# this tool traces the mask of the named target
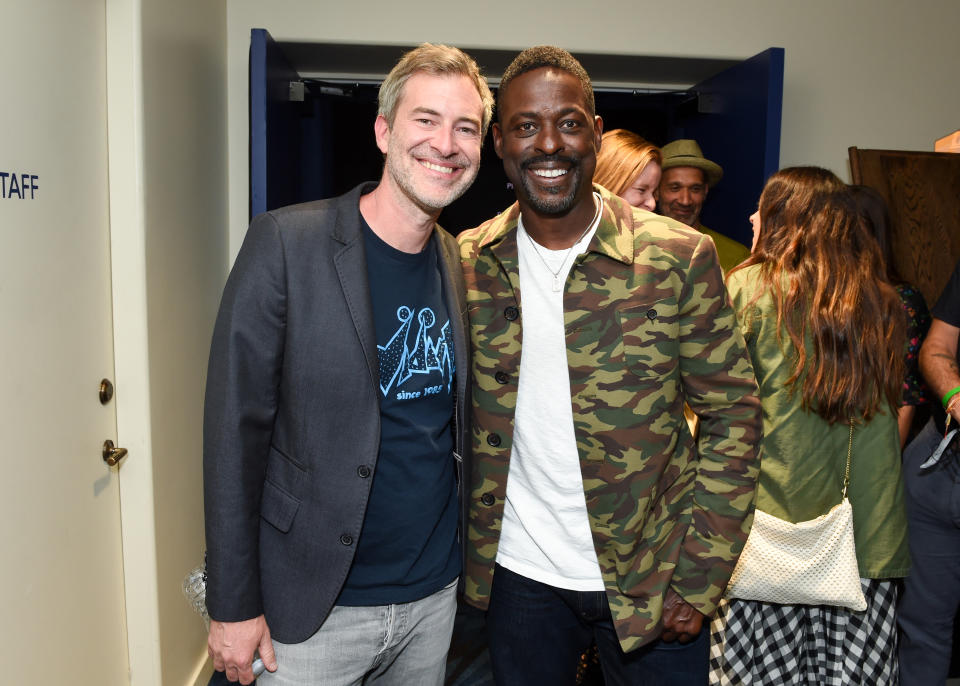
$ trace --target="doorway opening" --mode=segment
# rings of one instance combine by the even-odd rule
[[[250,143],[251,216],[283,205],[340,195],[361,182],[380,178],[383,160],[373,136],[378,84],[401,55],[412,46],[370,46],[275,42],[264,29],[253,29],[251,36],[250,67],[251,138]],[[783,49],[772,48],[744,61],[733,60],[585,54],[576,55],[593,80],[597,111],[604,119],[604,130],[626,128],[661,146],[676,138],[696,138],[707,156],[725,168],[724,180],[717,190],[712,190],[704,209],[703,223],[749,246],[751,233],[747,221],[767,177],[778,169],[783,66]],[[473,227],[509,206],[515,199],[487,132],[477,180],[463,196],[443,211],[439,223],[452,233]],[[517,52],[464,48],[478,61],[492,88]]]

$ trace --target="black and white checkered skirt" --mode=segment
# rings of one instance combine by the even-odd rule
[[[896,619],[897,588],[893,580],[860,579],[868,607],[863,613],[832,606],[784,605],[735,599],[722,601],[711,624],[710,669],[709,686],[896,686],[898,682]]]

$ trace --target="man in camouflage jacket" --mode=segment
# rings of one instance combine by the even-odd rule
[[[472,470],[468,487],[466,599],[484,610],[497,590],[494,573],[515,447],[515,419],[524,335],[519,252],[530,249],[574,247],[586,221],[562,228],[602,207],[584,252],[575,254],[562,294],[562,322],[575,441],[590,533],[604,590],[598,594],[609,606],[613,652],[594,631],[605,673],[618,658],[629,660],[671,639],[699,642],[694,671],[667,683],[706,683],[706,630],[700,631],[702,619],[715,611],[752,522],[761,425],[755,378],[722,281],[715,248],[710,238],[672,220],[636,209],[591,182],[603,122],[595,116],[589,78],[572,56],[555,48],[532,48],[519,56],[501,82],[493,140],[518,197],[518,203],[488,222],[459,236],[466,285],[472,344]],[[520,619],[499,622],[490,610],[487,623],[497,683],[555,683],[545,671],[560,663],[558,679],[568,673],[567,654],[550,655],[551,645],[525,644],[523,638],[498,636]],[[683,416],[685,400],[701,418],[697,444]],[[580,101],[569,107],[562,97],[569,92]],[[568,194],[570,207],[549,204]],[[496,563],[497,577],[510,575]],[[536,632],[553,631],[550,621]]]

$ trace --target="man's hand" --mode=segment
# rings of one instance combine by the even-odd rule
[[[222,622],[211,620],[208,642],[208,652],[213,661],[214,668],[218,671],[223,671],[229,681],[247,685],[252,683],[255,678],[252,669],[254,651],[258,650],[267,670],[271,672],[276,671],[277,666],[269,630],[263,614],[255,618],[239,622]]]
[[[663,631],[660,637],[663,641],[669,642],[678,641],[682,644],[688,643],[696,638],[700,632],[703,624],[704,615],[681,598],[672,588],[668,588],[665,597],[662,617]]]

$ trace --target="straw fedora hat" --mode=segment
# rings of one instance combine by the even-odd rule
[[[662,170],[678,167],[694,167],[704,172],[708,186],[713,187],[722,179],[723,173],[722,167],[716,163],[705,158],[697,142],[692,139],[679,139],[669,143],[661,148],[662,158]]]

